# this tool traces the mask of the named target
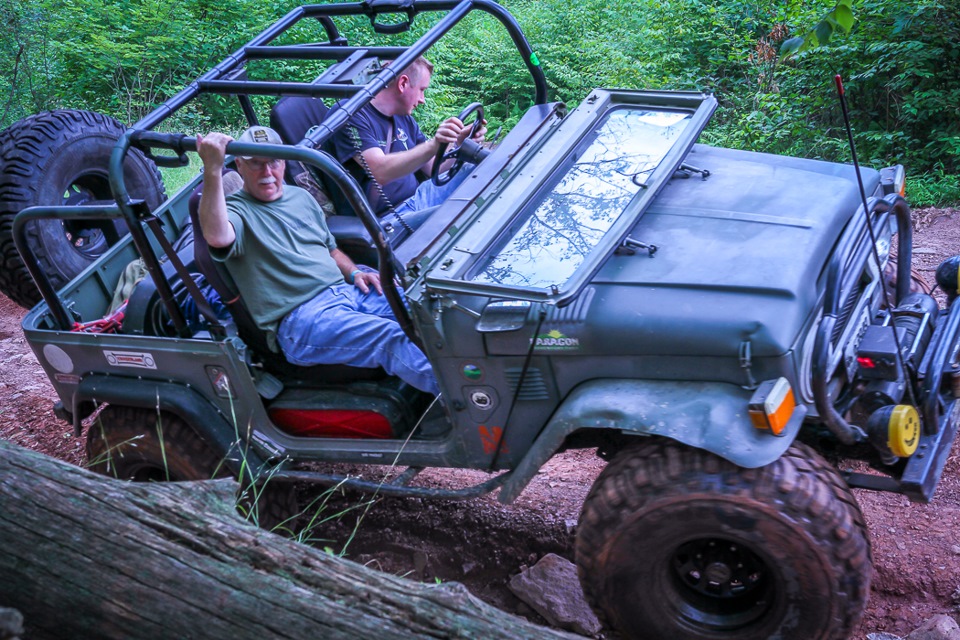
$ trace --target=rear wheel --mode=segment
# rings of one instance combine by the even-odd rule
[[[105,408],[88,430],[86,443],[87,465],[92,471],[112,477],[139,482],[162,481],[197,481],[231,476],[229,470],[222,463],[221,457],[185,422],[174,414],[139,408],[112,405]],[[266,529],[280,528],[293,530],[294,518],[298,512],[296,496],[293,485],[269,481],[258,487],[247,487],[238,498],[238,509],[251,521]]]
[[[807,446],[795,443],[780,460],[760,469],[742,469],[710,453],[659,439],[622,451],[599,476],[584,505],[576,547],[578,571],[588,600],[606,624],[627,638],[847,638],[866,607],[872,570],[866,525],[853,496],[835,469]]]
[[[109,182],[108,165],[111,153],[124,128],[119,122],[107,116],[88,111],[59,110],[37,114],[19,121],[0,133],[0,232],[0,290],[20,305],[30,307],[40,300],[39,292],[14,245],[13,219],[22,209],[37,205],[79,205],[113,201]],[[99,257],[128,230],[123,220],[66,220],[46,219],[30,223],[27,228],[27,241],[40,266],[55,288],[60,288]],[[163,203],[165,192],[157,167],[137,150],[129,152],[124,163],[125,184],[132,197],[145,199],[151,210]]]

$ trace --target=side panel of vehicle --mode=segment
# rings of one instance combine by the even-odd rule
[[[233,340],[222,342],[114,334],[39,331],[25,327],[25,332],[39,362],[47,374],[65,408],[74,415],[75,424],[85,417],[86,411],[104,402],[170,411],[183,417],[223,455],[238,439],[238,425],[247,424],[249,417],[259,404],[256,389]],[[170,372],[176,372],[176,379],[170,378]]]
[[[79,273],[57,293],[76,321],[87,322],[103,317],[114,294],[115,288],[125,268],[138,257],[130,236],[125,236],[108,249],[98,260]],[[160,220],[166,237],[172,241],[179,237],[188,222],[187,202],[190,194],[200,180],[200,175],[162,204],[154,213]],[[46,303],[40,302],[24,320],[24,329],[44,326],[42,316],[49,312]],[[153,239],[153,247],[161,254],[159,244]],[[78,210],[78,215],[82,216],[82,211]]]

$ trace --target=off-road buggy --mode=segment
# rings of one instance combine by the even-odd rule
[[[575,110],[549,99],[539,61],[509,12],[491,1],[379,0],[297,8],[121,135],[109,158],[109,171],[86,165],[99,179],[75,180],[97,200],[107,180],[112,201],[76,206],[57,184],[48,203],[19,212],[10,231],[43,299],[24,319],[23,331],[60,397],[55,412],[76,426],[99,409],[87,436],[89,462],[97,471],[137,480],[181,480],[231,473],[273,505],[284,506],[291,482],[339,484],[389,495],[459,499],[499,490],[500,501],[513,501],[548,458],[567,448],[593,448],[609,462],[585,501],[577,533],[576,560],[586,596],[606,625],[629,638],[840,638],[852,633],[866,603],[872,578],[869,538],[851,487],[898,492],[921,502],[932,498],[957,430],[958,304],[942,310],[929,294],[911,291],[911,227],[901,167],[862,170],[863,198],[854,166],[697,145],[716,106],[714,97],[702,93],[596,89]],[[260,122],[264,96],[278,96],[269,117],[287,145],[230,144],[228,152],[280,158],[324,191],[336,210],[328,219],[342,249],[379,271],[398,319],[432,361],[442,392],[440,403],[378,370],[290,366],[252,327],[236,285],[210,260],[192,217],[201,177],[160,204],[150,162],[179,165],[196,147],[195,138],[156,131],[160,124],[199,95],[235,95],[248,123]],[[532,80],[533,105],[445,204],[402,243],[391,243],[352,176],[326,152],[332,134],[404,68],[475,11],[504,26]],[[124,222],[131,232],[61,287],[35,229],[66,228],[112,230]],[[30,142],[49,134],[80,138],[97,117],[62,111],[19,123],[3,135],[3,162],[42,162]],[[342,17],[366,15],[379,34],[403,33],[420,14],[431,14],[432,26],[409,46],[350,46],[336,25]],[[429,466],[490,470],[490,479],[466,490],[418,487],[416,473]],[[250,80],[247,65],[264,59],[316,60],[322,72],[306,79]],[[385,484],[317,471],[316,462],[395,464],[407,469]],[[117,285],[139,257],[147,275],[126,293],[123,315],[109,313]],[[321,41],[291,45],[283,35],[304,24],[320,25]],[[865,461],[858,472],[842,471],[825,459]],[[41,173],[33,189],[38,193],[53,176]]]

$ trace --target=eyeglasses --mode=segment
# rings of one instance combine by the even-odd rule
[[[260,171],[265,167],[272,169],[276,169],[282,166],[283,160],[274,158],[265,161],[253,159],[247,159],[242,161],[252,170],[255,171]]]

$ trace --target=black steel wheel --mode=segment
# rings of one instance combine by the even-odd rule
[[[173,414],[140,408],[111,405],[103,409],[94,423],[89,427],[86,442],[87,465],[92,471],[111,477],[138,482],[191,481],[228,477],[230,473],[219,455],[182,419]],[[269,481],[260,486],[245,487],[238,497],[238,510],[251,521],[268,530],[279,529],[294,531],[298,505],[293,485]]]
[[[583,507],[576,546],[578,571],[588,600],[606,625],[625,638],[685,638],[736,639],[776,637],[806,639],[847,638],[860,619],[868,597],[872,571],[870,546],[864,519],[854,497],[836,470],[806,445],[795,444],[779,460],[761,469],[742,469],[710,453],[657,439],[622,451],[599,476]]]
[[[12,228],[14,216],[25,208],[37,205],[78,205],[112,201],[108,172],[109,159],[117,140],[125,128],[113,118],[88,111],[58,110],[34,115],[17,122],[0,134],[0,165],[3,169],[0,187],[0,290],[20,305],[30,307],[40,300],[39,292],[15,247]],[[56,289],[61,287],[100,256],[128,230],[122,220],[74,220],[62,221],[51,219],[31,223],[27,230],[28,242],[42,269]],[[124,165],[124,176],[128,190],[133,198],[144,198],[152,210],[164,201],[165,193],[161,177],[155,165],[136,150],[129,152]]]

